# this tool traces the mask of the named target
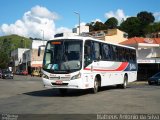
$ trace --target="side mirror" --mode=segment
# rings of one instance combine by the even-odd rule
[[[41,52],[41,47],[45,47],[45,45],[41,45],[40,47],[39,45],[38,52],[38,56],[40,56]]]

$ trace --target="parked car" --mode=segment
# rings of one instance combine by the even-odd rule
[[[31,76],[37,76],[41,77],[42,73],[41,75],[41,71],[37,70],[33,70],[33,73],[32,71]]]
[[[14,75],[12,74],[14,73],[8,70],[2,70],[2,78],[5,79],[13,79]]]
[[[19,70],[18,70],[14,73],[17,75],[21,75],[21,71]]]
[[[148,79],[148,84],[150,85],[155,84],[160,85],[160,72],[157,73]]]
[[[20,73],[23,75],[28,75],[28,71],[24,70]]]
[[[2,70],[0,68],[0,78],[2,78]]]

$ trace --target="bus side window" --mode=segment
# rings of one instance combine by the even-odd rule
[[[94,52],[93,53],[93,59],[96,60],[100,60],[101,59],[100,52],[100,43],[96,42],[94,42],[93,45]]]
[[[102,47],[103,59],[106,60],[111,60],[111,52],[110,48],[108,44],[103,44]]]
[[[119,63],[120,62],[124,60],[122,59],[123,57],[123,49],[121,47],[117,47],[117,55]]]
[[[130,57],[129,50],[127,49],[125,49],[126,60],[129,61],[130,61]]]
[[[116,46],[112,46],[113,52],[112,51],[113,55],[113,60],[116,61],[118,60],[117,53],[117,47]]]
[[[136,52],[134,50],[130,50],[131,60],[133,62],[137,61],[136,60]]]
[[[136,61],[136,51],[134,49],[133,54],[133,59],[135,63]]]
[[[125,48],[122,48],[122,62],[126,62],[126,57],[125,52]]]

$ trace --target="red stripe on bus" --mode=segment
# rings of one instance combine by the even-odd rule
[[[121,71],[126,70],[124,69],[128,66],[128,62],[123,62],[117,69],[113,70],[100,69],[93,69],[93,71]],[[91,70],[91,68],[86,68],[83,70]]]
[[[125,70],[128,65],[128,62],[123,62],[119,68],[115,70],[117,71],[121,71]]]

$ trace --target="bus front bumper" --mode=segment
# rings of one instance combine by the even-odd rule
[[[89,88],[89,84],[85,83],[87,84],[83,84],[81,77],[80,79],[71,80],[67,81],[63,81],[57,80],[58,81],[53,80],[49,80],[49,79],[42,78],[44,86],[44,87],[49,88],[59,88],[74,89],[88,89]]]

